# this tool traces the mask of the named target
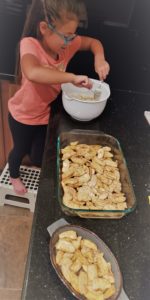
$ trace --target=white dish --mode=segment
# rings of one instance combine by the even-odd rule
[[[99,116],[103,111],[106,105],[108,99],[110,95],[110,90],[109,85],[103,82],[93,79],[90,80],[93,82],[93,86],[91,90],[89,90],[85,88],[80,88],[70,83],[62,84],[62,100],[64,108],[69,115],[73,118],[80,121],[89,121]],[[101,92],[94,98],[94,92],[92,91],[96,90],[99,84],[101,88]],[[81,100],[82,96],[86,98],[86,100]],[[88,98],[89,95],[89,100]]]

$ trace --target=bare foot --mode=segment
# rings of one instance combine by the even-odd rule
[[[25,186],[19,177],[17,178],[11,178],[10,176],[10,182],[12,183],[15,193],[19,194],[20,195],[24,195],[27,191],[26,187]]]

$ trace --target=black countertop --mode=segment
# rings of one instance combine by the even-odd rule
[[[144,116],[144,110],[150,110],[150,104],[149,95],[118,91],[114,91],[102,115],[94,121],[87,123],[83,123],[72,120],[64,111],[61,107],[59,99],[53,106],[53,111],[49,125],[41,175],[41,179],[38,193],[31,237],[23,291],[22,295],[22,299],[33,300],[61,299],[68,300],[75,299],[63,285],[58,278],[49,260],[49,235],[47,231],[47,227],[59,218],[64,217],[70,224],[77,224],[87,228],[99,235],[110,248],[118,260],[123,276],[124,288],[130,300],[150,300],[150,294],[149,290],[150,272],[150,205],[148,199],[150,192],[150,128]],[[61,211],[57,198],[56,187],[56,142],[59,132],[72,130],[70,129],[83,129],[98,130],[114,136],[119,140],[126,159],[131,178],[137,201],[137,207],[135,211],[119,220],[89,219],[83,219],[65,216]]]

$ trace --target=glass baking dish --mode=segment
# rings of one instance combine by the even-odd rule
[[[131,181],[127,166],[120,144],[117,139],[112,136],[106,134],[101,132],[96,131],[84,130],[74,130],[67,132],[62,132],[59,136],[57,142],[57,186],[58,198],[62,211],[66,214],[72,216],[78,216],[84,218],[106,218],[119,219],[126,215],[126,214],[130,213],[135,209],[136,205],[136,200]],[[120,174],[120,179],[122,187],[122,191],[126,197],[127,208],[123,210],[113,210],[85,209],[71,208],[66,206],[63,202],[63,189],[61,185],[61,173],[62,165],[61,154],[61,150],[72,142],[76,141],[90,145],[99,144],[99,145],[111,147],[111,151],[114,155],[114,159],[117,160]]]
[[[70,283],[66,280],[61,271],[61,269],[58,265],[56,261],[56,250],[55,246],[59,239],[59,235],[63,232],[72,230],[76,232],[79,237],[80,235],[83,239],[87,239],[92,241],[104,255],[104,259],[111,264],[111,268],[114,275],[115,281],[115,286],[116,290],[115,294],[108,298],[106,299],[111,300],[116,300],[119,298],[122,288],[123,283],[122,276],[118,263],[116,259],[111,251],[105,243],[96,234],[89,230],[80,226],[74,225],[66,225],[58,228],[54,231],[50,240],[49,249],[51,262],[56,272],[60,279],[63,283],[76,298],[82,300],[86,300],[87,298],[83,295],[82,295],[73,288]]]

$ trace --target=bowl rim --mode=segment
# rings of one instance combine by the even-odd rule
[[[109,84],[105,83],[106,82],[101,82],[101,86],[102,84],[106,90],[107,88],[108,94],[108,95],[106,99],[92,100],[83,100],[75,98],[73,98],[69,97],[66,93],[67,92],[63,90],[63,85],[69,84],[67,83],[65,83],[61,85],[62,89],[62,91],[64,95],[65,96],[67,101],[76,101],[84,103],[93,103],[93,104],[102,102],[106,102],[109,98],[111,94]],[[93,81],[97,81],[99,80],[91,79]],[[63,101],[65,100],[64,98]]]
[[[100,241],[100,242],[109,254],[113,259],[118,271],[119,275],[119,279],[120,279],[118,291],[116,291],[115,295],[112,296],[107,299],[110,300],[117,300],[121,293],[121,291],[123,287],[123,279],[121,271],[117,260],[115,256],[111,250],[103,240],[96,234],[92,231],[79,225],[67,224],[69,225],[65,225],[61,226],[54,231],[51,237],[49,244],[49,248],[50,260],[55,271],[60,279],[63,283],[68,289],[77,299],[82,300],[86,300],[87,298],[83,295],[76,291],[71,285],[65,278],[62,273],[60,268],[56,263],[54,252],[55,251],[54,248],[53,241],[61,229],[65,229],[64,230],[60,232],[62,232],[66,230],[66,229],[70,230],[74,228],[74,230],[76,230],[75,228],[82,230],[88,233],[94,237],[95,237],[95,239]],[[108,262],[105,257],[105,254],[103,250],[104,257],[107,262]],[[112,262],[110,261],[109,261],[110,263]]]

